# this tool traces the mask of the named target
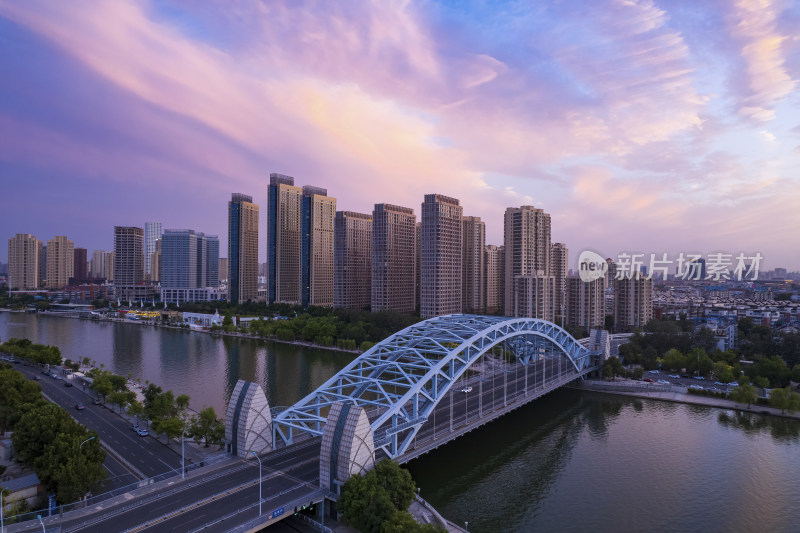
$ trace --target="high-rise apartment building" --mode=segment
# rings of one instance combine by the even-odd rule
[[[143,228],[115,226],[114,247],[114,262],[113,260],[115,297],[121,300],[133,300],[138,298],[137,286],[141,287],[144,280],[144,233]]]
[[[39,265],[41,242],[36,237],[29,234],[17,234],[8,240],[8,278],[9,288],[13,290],[30,290],[39,288]]]
[[[228,273],[228,258],[220,258],[218,263],[219,267],[219,277],[220,281],[225,281],[227,282],[229,274]]]
[[[486,312],[486,286],[485,257],[485,224],[479,217],[465,216],[462,219],[462,300],[463,312],[480,314]]]
[[[105,273],[104,277],[107,282],[114,282],[114,270],[115,252],[104,252],[105,256],[104,263]]]
[[[372,279],[371,311],[392,310],[405,313],[414,313],[416,309],[415,287],[416,273],[416,219],[413,209],[387,204],[376,204],[373,213]]]
[[[585,282],[578,277],[569,276],[565,279],[566,291],[566,308],[567,312],[566,321],[569,326],[579,326],[585,328],[587,334],[592,327],[596,329],[604,327],[605,311],[605,277],[589,282]]]
[[[653,318],[653,281],[638,272],[630,278],[617,279],[614,283],[614,305],[615,309],[614,324],[616,331],[621,332],[643,327],[647,322]]]
[[[150,255],[151,271],[149,276],[150,282],[159,283],[161,278],[162,252],[162,240],[160,237],[155,244],[155,251]]]
[[[504,296],[503,283],[504,246],[485,245],[485,291],[486,313],[494,313],[499,310],[503,311],[503,298]]]
[[[267,254],[268,258],[267,295],[269,303],[287,303],[297,305],[301,305],[301,292],[302,274],[301,269],[303,240],[302,229],[303,203],[303,188],[294,185],[294,177],[271,173],[268,192]]]
[[[422,222],[416,222],[415,227],[415,300],[417,308],[417,312],[419,311],[419,307],[421,300],[421,274],[422,268],[421,264],[422,242]]]
[[[550,249],[550,263],[549,274],[554,277],[555,283],[555,291],[553,300],[554,304],[554,309],[553,314],[557,323],[561,325],[566,318],[566,308],[565,295],[566,287],[565,282],[568,272],[568,251],[564,243],[552,243]]]
[[[372,240],[372,215],[346,211],[337,211],[335,221],[334,266],[334,307],[361,309],[369,309],[371,302]]]
[[[549,214],[532,206],[524,206],[517,208],[507,208],[504,217],[504,252],[505,260],[504,271],[505,287],[504,304],[505,314],[510,316],[514,314],[515,281],[518,276],[530,275],[538,271],[548,275],[550,266],[551,223]]]
[[[74,248],[74,256],[73,279],[78,280],[85,280],[89,277],[87,269],[87,250],[84,248]]]
[[[303,196],[301,267],[301,304],[305,307],[309,305],[331,307],[334,302],[334,232],[336,209],[336,199],[328,196],[326,189],[307,185],[302,188]]]
[[[420,305],[420,314],[422,318],[428,318],[462,312],[462,222],[463,210],[457,199],[438,194],[426,194],[422,207],[421,300]]]
[[[43,241],[39,241],[38,248],[39,265],[38,268],[38,287],[43,289],[46,285],[47,271],[47,248]]]
[[[255,301],[258,295],[258,228],[259,206],[254,204],[251,196],[233,192],[231,200],[228,204],[229,225],[228,246],[228,264],[229,268],[228,283],[228,301],[232,303],[243,303],[249,301]]]
[[[65,236],[57,236],[47,241],[47,287],[53,289],[61,289],[69,284],[69,279],[73,277],[74,273],[74,243]]]
[[[514,303],[513,316],[535,318],[550,321],[554,321],[553,308],[553,301],[555,289],[555,277],[547,275],[545,271],[539,270],[530,274],[515,276],[514,281]]]
[[[191,230],[166,230],[160,239],[161,257],[161,272],[162,300],[169,303],[181,303],[187,301],[204,301],[208,292],[186,290],[218,287],[219,241],[217,235],[209,235]]]
[[[151,265],[152,263],[152,255],[156,250],[156,242],[161,238],[162,230],[162,222],[145,222],[144,229],[144,243],[145,265],[145,278],[155,281],[152,276],[153,272]]]

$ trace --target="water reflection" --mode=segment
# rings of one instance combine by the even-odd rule
[[[749,435],[762,434],[770,435],[774,439],[779,442],[790,444],[796,444],[800,443],[800,421],[771,416],[767,416],[739,411],[723,411],[718,414],[718,422],[725,427],[738,429]]]

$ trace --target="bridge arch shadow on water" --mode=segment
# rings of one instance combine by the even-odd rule
[[[307,436],[322,436],[330,407],[336,402],[350,402],[364,408],[369,418],[377,455],[404,461],[417,456],[596,369],[600,354],[586,348],[564,330],[551,322],[538,319],[457,314],[432,318],[413,325],[389,337],[358,357],[317,389],[293,406],[276,414],[273,420],[273,443],[288,445]]]

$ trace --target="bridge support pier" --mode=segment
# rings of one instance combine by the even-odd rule
[[[353,403],[336,402],[331,407],[323,432],[320,455],[320,487],[338,494],[340,488],[352,475],[365,473],[375,466],[375,452],[373,432],[365,410]]]
[[[225,439],[228,452],[243,458],[248,458],[252,452],[262,454],[271,451],[273,447],[271,414],[268,402],[263,390],[258,384],[239,379],[229,401],[226,413]]]

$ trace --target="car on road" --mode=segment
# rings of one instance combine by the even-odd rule
[[[75,407],[78,410],[84,410],[85,408],[84,404],[82,403],[77,403]]]
[[[136,424],[131,426],[131,430],[137,432],[141,429],[139,425]]]
[[[144,437],[149,435],[149,433],[147,429],[140,428],[137,432],[139,436]]]
[[[650,383],[654,383],[655,381],[649,378],[646,378],[642,380],[645,382]]]
[[[694,379],[697,380],[705,380],[705,378],[701,376],[695,376]]]
[[[41,381],[42,378],[41,377],[37,375],[32,378],[36,381]]]
[[[739,383],[735,381],[733,382],[727,383],[728,386],[732,386],[734,387],[739,386]]]
[[[73,387],[73,385],[70,381],[66,380],[65,381],[64,383],[65,387]]]
[[[101,405],[101,401],[97,398],[92,401],[93,405]]]
[[[660,384],[665,384],[669,385],[670,383],[669,381],[661,379],[659,379],[656,381]]]
[[[677,379],[681,378],[680,377],[680,375],[676,374],[675,374],[667,376],[670,378]]]
[[[460,391],[464,393],[468,393],[472,391],[472,387],[465,387],[460,390]]]
[[[725,386],[727,385],[727,383],[719,382],[715,382],[714,385]]]
[[[703,387],[698,385],[694,385],[694,384],[687,387],[690,389],[699,390],[703,390]]]
[[[658,374],[661,372],[658,370],[650,370],[652,371],[648,371],[648,373],[653,374]]]

